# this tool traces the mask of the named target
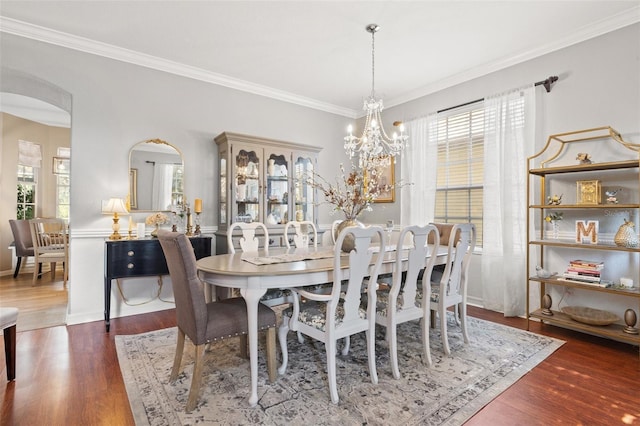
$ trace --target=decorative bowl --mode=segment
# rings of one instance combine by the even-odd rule
[[[569,306],[561,308],[562,311],[574,320],[583,323],[593,325],[609,325],[621,319],[614,314],[607,311],[587,307],[575,306]]]

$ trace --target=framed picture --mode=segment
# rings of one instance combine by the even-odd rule
[[[130,177],[129,175],[130,184],[129,197],[130,209],[137,209],[137,168],[130,168]]]
[[[373,201],[376,203],[390,203],[395,201],[395,191],[394,184],[395,186],[394,169],[394,159],[389,157],[389,164],[382,168],[381,175],[378,184],[380,188],[380,195]]]
[[[68,175],[70,172],[70,158],[64,157],[53,157],[53,165],[52,169],[54,174],[63,174]]]
[[[599,180],[590,180],[588,181],[577,181],[577,204],[590,205],[595,205],[600,204],[601,196],[601,185]]]

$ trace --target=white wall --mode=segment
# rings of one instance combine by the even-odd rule
[[[160,138],[173,144],[184,153],[187,198],[192,199],[198,197],[204,199],[203,225],[211,231],[216,219],[217,188],[214,180],[217,155],[212,138],[224,130],[326,147],[319,155],[319,172],[330,177],[337,171],[336,152],[342,153],[342,138],[350,119],[176,76],[9,35],[3,34],[0,42],[3,66],[33,75],[60,87],[72,95],[72,235],[71,250],[69,324],[101,319],[103,307],[103,240],[110,232],[110,219],[100,214],[100,200],[126,195],[128,190],[128,151],[136,142],[152,138]],[[610,124],[633,142],[640,140],[640,102],[639,63],[640,25],[636,24],[609,34],[399,106],[383,112],[388,128],[393,120],[406,120],[444,108],[556,75],[561,76],[552,93],[539,96],[544,136],[537,141],[541,144],[547,134]],[[377,204],[373,213],[363,218],[369,222],[384,222],[388,218],[398,218],[401,201],[398,193],[395,204]],[[122,305],[114,291],[112,317],[171,307],[163,302],[156,302],[136,308]],[[135,300],[144,300],[153,286],[126,281],[125,294]],[[332,219],[322,208],[320,223],[330,223]],[[514,285],[525,285],[520,279],[514,279]],[[481,294],[476,286],[470,296]]]
[[[14,36],[3,34],[1,39],[2,65],[8,69],[33,75],[61,88],[72,95],[71,246],[69,308],[68,322],[73,323],[103,319],[103,262],[104,238],[110,234],[111,219],[101,214],[101,201],[115,196],[124,197],[128,191],[128,152],[133,145],[146,139],[159,138],[170,142],[183,152],[185,164],[185,188],[188,199],[202,198],[204,203],[203,225],[205,232],[212,232],[216,220],[217,185],[214,181],[217,153],[213,138],[224,130],[313,145],[327,146],[333,142],[341,146],[342,138],[340,129],[346,128],[348,119],[342,117],[176,76]],[[138,307],[122,306],[114,284],[112,312],[115,316],[171,307],[163,302],[155,302]],[[145,300],[155,285],[139,285],[133,280],[124,281],[124,293],[133,303]],[[325,174],[335,174],[335,150],[324,149],[318,157]],[[145,215],[140,213],[133,221],[142,221]],[[156,279],[146,279],[152,284]],[[3,80],[10,73],[3,73]]]
[[[607,34],[482,77],[390,109],[383,114],[388,126],[395,120],[409,120],[436,111],[541,80],[553,75],[560,76],[549,94],[539,86],[537,94],[539,133],[536,140],[537,151],[542,149],[549,135],[570,131],[609,125],[620,132],[625,140],[640,144],[640,24],[635,24]],[[384,222],[388,218],[400,218],[401,201],[375,210],[368,219],[374,222]],[[481,305],[482,283],[479,279],[470,282],[469,299]],[[473,260],[471,276],[480,277],[480,259]],[[524,276],[514,277],[513,285],[524,285]],[[395,175],[400,176],[401,160]],[[410,200],[406,200],[405,206],[410,206]]]

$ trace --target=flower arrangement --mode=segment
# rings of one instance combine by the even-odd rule
[[[379,180],[380,172],[376,167],[372,166],[362,169],[356,168],[354,164],[351,165],[351,170],[347,173],[342,163],[340,165],[340,174],[336,179],[335,183],[331,183],[318,174],[314,174],[316,180],[309,178],[307,181],[308,184],[322,192],[325,198],[325,202],[334,206],[334,211],[341,211],[344,215],[346,220],[354,220],[364,211],[372,211],[371,205],[378,196],[384,191],[388,191],[394,187],[393,185],[379,185]]]
[[[563,212],[551,212],[553,213],[549,213],[545,218],[545,221],[551,223],[562,220],[563,218]]]
[[[148,216],[145,220],[146,225],[152,225],[157,226],[159,225],[168,223],[169,219],[168,218],[164,213],[158,212]]]

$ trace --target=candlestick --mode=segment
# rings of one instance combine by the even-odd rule
[[[194,202],[194,211],[197,215],[198,214],[202,212],[202,199],[198,198],[196,198]]]
[[[187,220],[185,236],[191,236],[193,235],[192,230],[193,229],[192,222],[192,215],[189,207],[187,205],[186,214]]]
[[[196,227],[195,228],[194,235],[198,236],[201,235],[200,218],[200,212],[196,212],[195,215],[196,215],[195,220]]]

